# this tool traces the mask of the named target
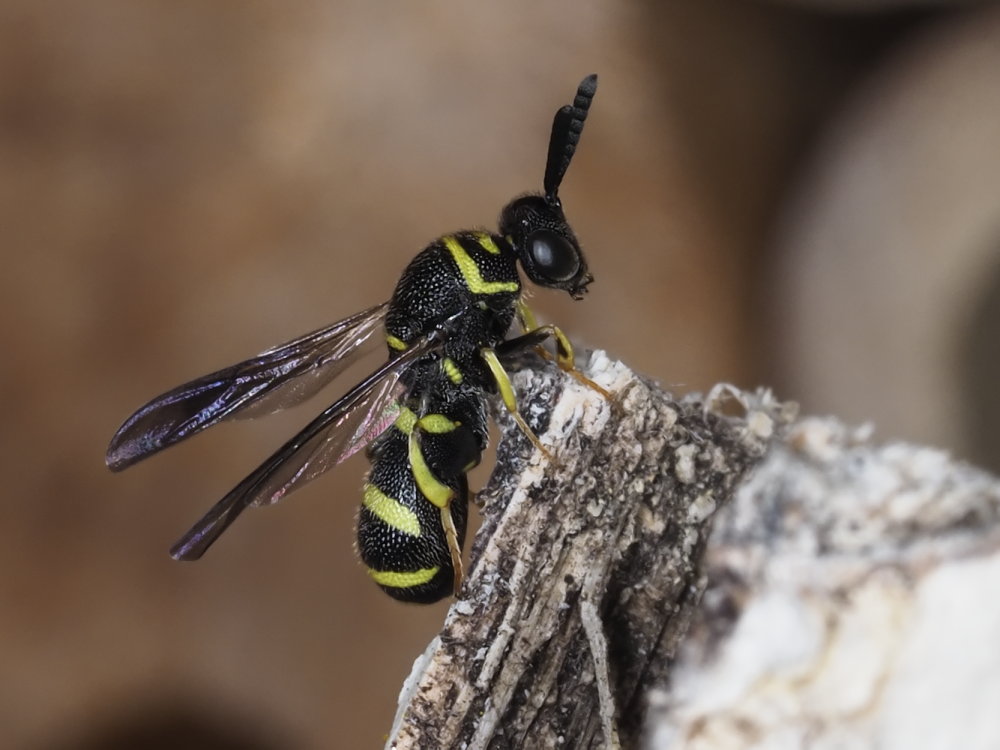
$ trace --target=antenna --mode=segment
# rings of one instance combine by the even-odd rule
[[[593,74],[583,79],[578,88],[573,104],[564,106],[557,111],[553,121],[544,180],[545,197],[551,202],[558,202],[558,189],[572,158],[579,140],[590,105],[597,88],[597,75]]]

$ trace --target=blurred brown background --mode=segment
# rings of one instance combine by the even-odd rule
[[[174,564],[165,550],[205,509],[318,408],[216,430],[116,477],[102,466],[107,439],[131,410],[161,390],[387,298],[403,265],[431,238],[458,227],[491,226],[506,199],[540,185],[550,118],[587,72],[602,78],[581,147],[561,192],[597,279],[585,303],[539,292],[534,305],[582,342],[608,350],[675,389],[767,384],[812,410],[875,423],[880,435],[929,442],[998,468],[996,327],[1000,314],[1000,11],[990,3],[563,0],[547,3],[184,2],[2,0],[0,4],[0,186],[3,499],[0,526],[0,746],[18,748],[319,748],[380,746],[402,681],[447,607],[409,608],[380,595],[352,556],[353,520],[364,463],[356,459],[278,508],[248,514],[199,565]]]

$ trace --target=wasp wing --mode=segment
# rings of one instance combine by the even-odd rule
[[[293,406],[314,395],[345,369],[354,357],[379,342],[370,337],[383,321],[389,303],[383,303],[328,326],[267,350],[255,357],[181,385],[155,398],[127,419],[112,438],[105,459],[110,469],[118,471],[226,419],[257,416]]]
[[[439,348],[442,331],[438,330],[416,342],[398,356],[385,364],[327,409],[273,454],[208,511],[171,549],[171,555],[178,560],[197,560],[246,507],[276,503],[291,492],[335,466],[369,442],[390,425],[398,412],[396,399],[400,376],[413,362]]]

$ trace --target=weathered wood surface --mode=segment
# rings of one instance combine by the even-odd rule
[[[413,668],[388,745],[395,748],[576,747],[634,746],[642,733],[647,691],[666,682],[669,661],[694,612],[704,585],[699,564],[713,512],[730,497],[747,470],[760,460],[778,421],[784,419],[781,405],[770,402],[742,418],[719,417],[697,397],[676,400],[599,352],[583,367],[586,374],[614,395],[613,403],[552,367],[532,368],[516,376],[522,411],[556,459],[550,462],[508,424],[491,481],[481,494],[485,524],[474,542],[472,569],[442,631]]]
[[[473,569],[441,632],[418,661],[404,689],[389,748],[567,748],[642,747],[699,750],[895,749],[928,750],[944,747],[983,750],[1000,748],[1000,596],[1000,482],[929,447],[873,442],[870,427],[848,428],[834,419],[796,418],[794,405],[778,403],[765,391],[750,395],[719,385],[705,400],[694,394],[677,401],[598,352],[583,370],[616,396],[613,404],[551,367],[530,368],[516,376],[523,410],[557,458],[551,463],[507,423],[492,480],[482,494],[485,523],[473,547]],[[738,406],[730,416],[718,413],[727,398]]]

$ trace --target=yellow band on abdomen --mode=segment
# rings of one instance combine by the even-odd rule
[[[368,572],[375,582],[383,586],[393,588],[407,588],[421,585],[430,582],[438,573],[441,567],[433,567],[410,572],[386,571],[379,571],[369,568]]]
[[[422,534],[419,521],[415,513],[397,500],[387,495],[372,483],[366,483],[363,490],[363,506],[384,523],[393,529],[414,537],[418,537]]]

